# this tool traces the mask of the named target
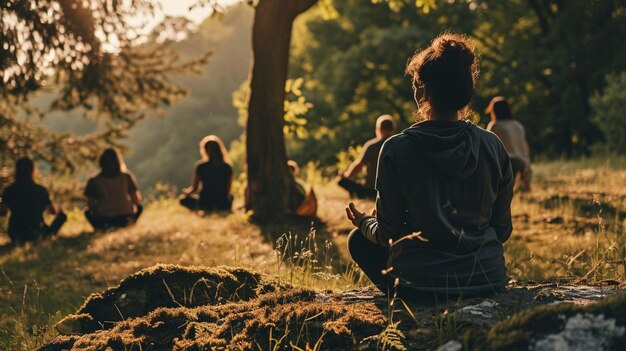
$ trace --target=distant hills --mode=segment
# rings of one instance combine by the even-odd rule
[[[151,117],[141,122],[130,131],[128,139],[124,143],[130,148],[126,159],[127,165],[137,175],[141,188],[149,187],[159,181],[170,183],[180,188],[187,185],[190,181],[194,163],[199,159],[198,143],[206,134],[215,134],[221,137],[227,145],[241,134],[242,130],[237,123],[237,111],[232,104],[232,93],[247,79],[250,61],[251,31],[253,11],[249,6],[241,4],[228,8],[224,15],[209,18],[199,25],[196,31],[183,41],[174,44],[183,60],[199,56],[210,49],[213,53],[201,75],[187,75],[174,77],[175,81],[190,91],[189,96],[165,111],[164,117]],[[90,132],[95,128],[93,124],[83,120],[78,112],[64,113],[57,112],[47,117],[43,122],[54,131],[70,130],[80,133]],[[36,100],[44,107],[49,98],[44,96]]]

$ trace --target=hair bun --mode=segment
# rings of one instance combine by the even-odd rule
[[[474,89],[479,76],[478,55],[475,50],[475,44],[468,36],[449,33],[444,33],[435,38],[429,47],[417,52],[410,60],[405,71],[412,76],[415,84],[419,86],[424,86],[429,95],[428,102],[436,111],[458,111],[464,109],[469,105],[474,94]]]
[[[476,58],[474,54],[473,48],[469,48],[466,44],[466,42],[443,36],[435,46],[437,51],[440,53],[442,60],[460,63],[462,67],[467,68],[468,71]]]

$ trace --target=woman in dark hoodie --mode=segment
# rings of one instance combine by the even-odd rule
[[[495,135],[476,126],[466,118],[470,112],[470,104],[478,77],[478,59],[474,44],[468,37],[454,34],[442,34],[433,40],[430,46],[416,53],[409,61],[407,71],[412,77],[420,121],[401,133],[387,140],[381,149],[376,184],[377,196],[375,217],[359,211],[352,202],[346,210],[348,217],[356,227],[348,238],[348,248],[353,259],[376,286],[384,292],[394,289],[404,298],[422,298],[435,295],[442,296],[480,295],[496,292],[502,289],[508,281],[503,253],[503,244],[512,232],[510,205],[512,199],[513,179],[509,158],[503,145]]]

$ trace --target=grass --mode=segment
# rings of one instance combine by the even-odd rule
[[[626,277],[626,241],[624,236],[626,204],[626,164],[620,162],[621,168],[616,168],[615,161],[585,160],[578,162],[567,162],[563,161],[536,165],[534,169],[535,184],[532,194],[516,197],[512,207],[515,231],[510,241],[505,246],[509,272],[513,278],[521,280],[559,280],[590,281],[611,280],[624,281]]]
[[[250,224],[247,215],[239,211],[222,218],[217,215],[201,217],[181,208],[172,200],[162,199],[151,202],[137,226],[112,232],[93,233],[78,210],[70,211],[68,224],[56,238],[20,247],[3,246],[0,236],[0,349],[32,350],[55,336],[53,325],[67,314],[73,313],[90,293],[102,291],[132,273],[158,263],[211,266],[226,265],[248,267],[274,274],[295,285],[326,289],[345,289],[366,285],[367,281],[351,263],[344,243],[352,225],[344,219],[343,208],[349,199],[335,185],[316,185],[320,206],[320,220],[289,223],[279,226],[263,228]],[[514,232],[509,242],[505,243],[507,264],[511,278],[522,281],[544,280],[577,282],[611,280],[626,281],[626,240],[623,235],[626,222],[626,160],[587,159],[583,160],[541,163],[534,166],[534,188],[530,195],[516,196],[513,204]],[[443,319],[438,327],[445,340],[449,327]],[[390,323],[388,340],[396,340],[395,328]],[[359,201],[360,208],[373,207],[371,202]],[[310,348],[319,348],[318,340],[311,340]],[[276,342],[283,335],[273,335]]]
[[[152,202],[138,224],[130,228],[101,233],[93,233],[78,211],[70,212],[68,224],[57,238],[19,247],[3,246],[0,252],[0,349],[30,350],[55,336],[53,325],[66,315],[75,311],[89,294],[101,291],[116,284],[123,278],[141,269],[159,263],[213,266],[226,265],[252,268],[281,276],[285,280],[297,285],[313,286],[322,289],[332,289],[354,286],[356,270],[350,265],[344,265],[346,274],[332,261],[335,255],[330,241],[322,242],[318,248],[315,230],[283,233],[277,228],[263,229],[248,223],[246,214],[236,213],[221,218],[218,214],[202,217],[181,208],[172,199]],[[279,244],[273,244],[277,236]]]

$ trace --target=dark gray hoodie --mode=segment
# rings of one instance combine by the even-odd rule
[[[508,239],[512,231],[510,208],[514,181],[509,159],[504,146],[495,134],[484,130],[467,121],[443,121],[429,120],[416,124],[386,141],[380,153],[376,185],[378,191],[376,218],[368,217],[358,226],[369,240],[384,246],[391,245],[388,265],[393,268],[389,274],[405,285],[420,291],[432,291],[456,295],[482,293],[498,290],[507,283],[502,244]]]

